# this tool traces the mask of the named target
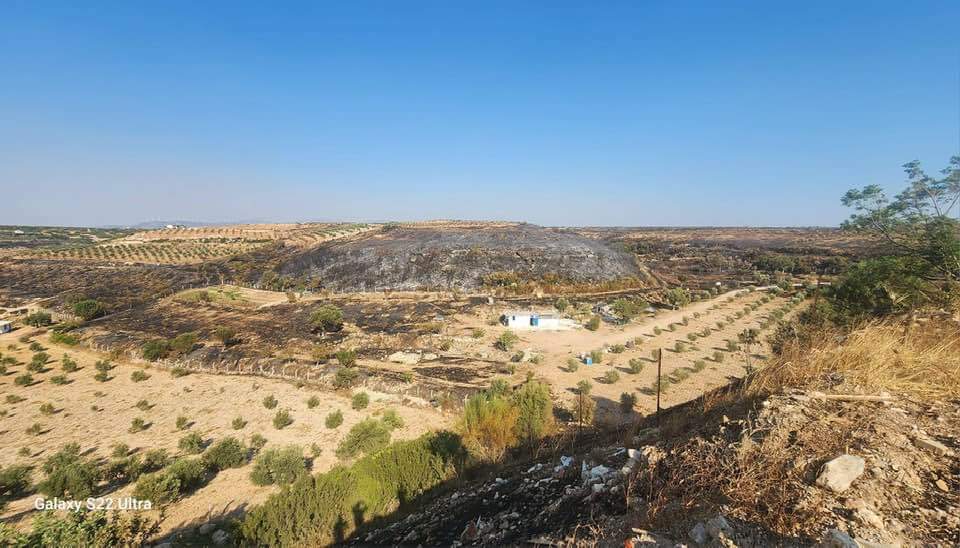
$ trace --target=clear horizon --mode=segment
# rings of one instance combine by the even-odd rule
[[[918,158],[932,175],[960,151],[960,47],[955,39],[960,3],[810,3],[776,6],[761,2],[715,3],[494,3],[459,5],[435,2],[265,5],[241,2],[139,4],[121,3],[15,2],[5,6],[0,28],[4,82],[0,89],[0,179],[5,183],[2,225],[125,226],[155,220],[225,223],[254,218],[286,223],[309,219],[344,220],[515,219],[545,226],[728,227],[830,227],[848,217],[839,200],[846,189],[876,183],[894,192],[903,186],[902,164]]]

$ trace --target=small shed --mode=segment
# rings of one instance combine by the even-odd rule
[[[8,333],[12,331],[12,325],[10,321],[0,321],[0,334]]]
[[[511,311],[503,314],[500,318],[501,323],[507,327],[519,329],[561,329],[560,318],[552,314],[543,314],[531,311]]]

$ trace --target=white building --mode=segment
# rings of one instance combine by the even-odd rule
[[[502,324],[508,327],[518,329],[532,329],[557,330],[565,328],[560,317],[552,314],[543,314],[531,311],[510,311],[501,315],[500,320]]]
[[[12,325],[10,321],[0,321],[0,334],[7,333],[12,331]]]

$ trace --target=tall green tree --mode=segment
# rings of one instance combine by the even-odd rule
[[[854,312],[888,313],[908,310],[912,312],[922,305],[954,306],[958,297],[958,283],[960,279],[960,156],[954,156],[938,177],[928,175],[917,160],[903,165],[907,180],[907,187],[891,199],[878,184],[848,191],[841,202],[855,211],[842,227],[873,236],[882,242],[886,256],[862,262],[850,271],[838,285],[836,293],[838,303]]]

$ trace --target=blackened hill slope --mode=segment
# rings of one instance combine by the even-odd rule
[[[596,283],[632,277],[645,278],[645,272],[630,253],[610,248],[600,241],[585,238],[571,231],[546,228],[527,224],[478,223],[474,224],[446,224],[400,225],[346,239],[330,242],[296,254],[280,266],[279,274],[291,276],[306,276],[318,281],[326,288],[338,291],[445,289],[472,289],[481,286],[487,276],[499,273],[513,273],[521,280],[537,280],[549,276],[576,283]]]

